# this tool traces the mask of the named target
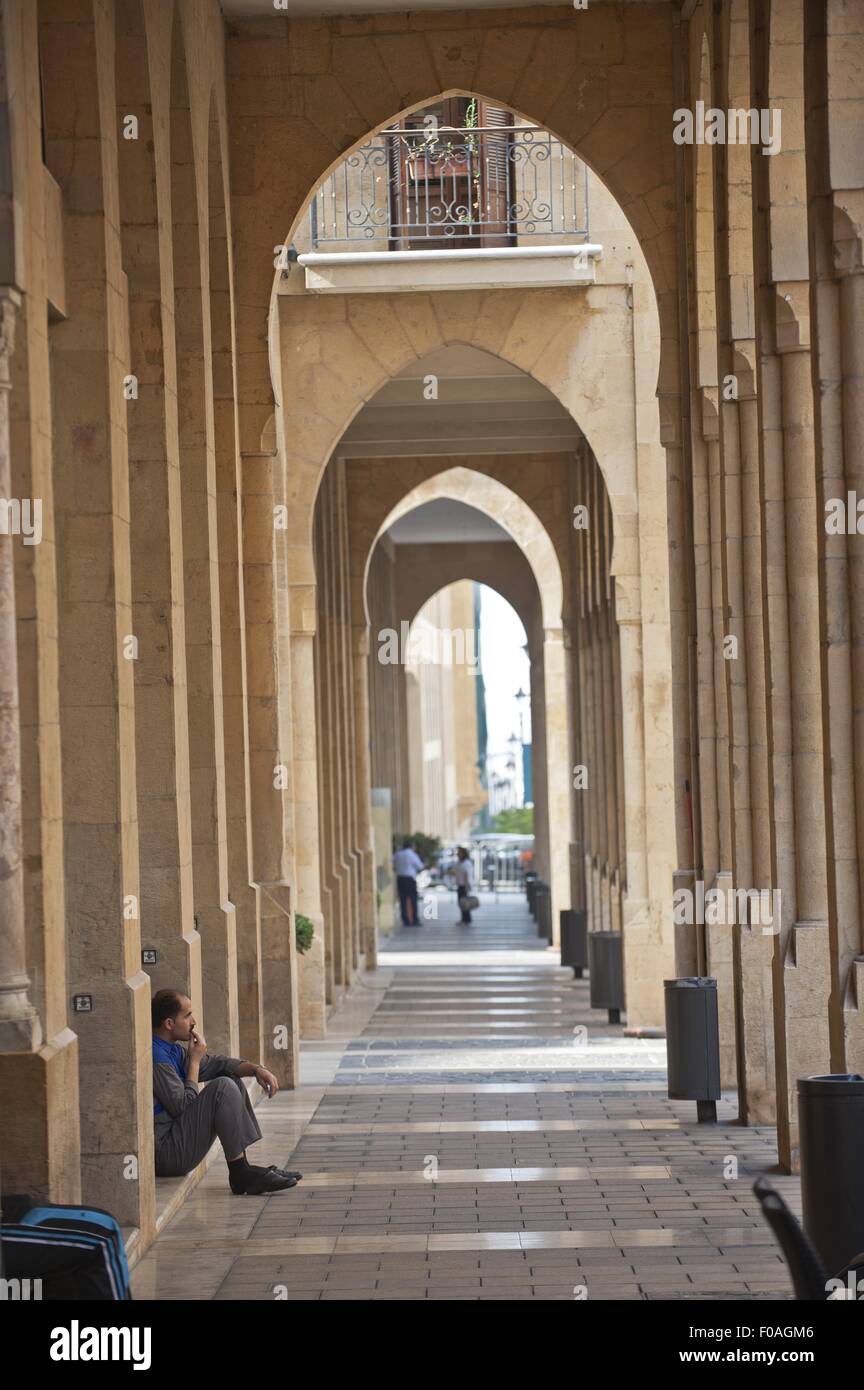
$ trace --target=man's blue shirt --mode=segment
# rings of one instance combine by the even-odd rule
[[[154,1068],[157,1064],[168,1064],[174,1068],[181,1080],[185,1083],[185,1072],[186,1054],[184,1049],[178,1044],[170,1044],[155,1036],[152,1039],[152,1056]],[[164,1107],[158,1102],[154,1102],[154,1117],[165,1112]]]

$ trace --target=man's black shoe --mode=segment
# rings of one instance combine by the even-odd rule
[[[271,1169],[257,1169],[251,1168],[247,1173],[230,1182],[232,1192],[236,1195],[267,1195],[294,1187],[297,1183],[297,1178]]]

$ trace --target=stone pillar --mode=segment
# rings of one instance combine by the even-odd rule
[[[729,548],[730,630],[739,639],[739,657],[731,664],[732,730],[735,888],[767,890],[772,886],[770,817],[771,797],[767,720],[766,639],[763,608],[762,529],[757,406],[753,365],[753,343],[738,343],[729,365],[736,367],[737,399],[723,407],[724,466],[727,492],[727,544]],[[736,942],[735,970],[738,1001],[738,1069],[739,1115],[742,1123],[772,1123],[776,1120],[772,994],[773,937],[761,925],[738,924],[734,929]]]
[[[844,1008],[838,1045],[832,1049],[832,1069],[860,1071],[864,1068],[864,928],[861,917],[861,904],[864,900],[864,848],[861,841],[864,824],[864,716],[860,713],[864,683],[860,655],[852,661],[851,680],[853,699],[847,698],[853,747],[844,762],[832,757],[832,778],[839,780],[840,799],[847,815],[834,818],[835,858],[848,861],[837,891],[837,973]],[[837,255],[842,362],[843,442],[847,481],[860,500],[864,495],[864,297],[864,194],[857,190],[857,225],[849,218],[855,236],[843,239],[842,255]],[[855,654],[864,650],[864,562],[854,540],[848,541],[848,574],[849,632]],[[850,843],[853,823],[856,829],[855,843]]]
[[[829,1070],[828,1013],[830,978],[827,923],[826,846],[824,816],[820,674],[819,570],[817,556],[822,518],[817,513],[810,354],[806,342],[806,311],[803,319],[788,309],[795,296],[795,286],[780,287],[779,299],[767,285],[762,295],[769,342],[776,342],[776,351],[767,351],[759,362],[763,436],[768,619],[771,636],[771,693],[776,881],[782,895],[780,933],[775,939],[774,978],[775,1043],[777,1074],[778,1140],[782,1164],[791,1170],[797,1166],[797,1077]],[[809,286],[798,285],[798,309],[806,308]]]
[[[355,778],[357,805],[358,842],[362,858],[361,928],[366,970],[376,970],[378,949],[375,862],[371,807],[370,735],[368,669],[370,643],[368,627],[353,627],[353,678],[355,721]]]
[[[318,731],[318,788],[321,846],[321,878],[326,917],[326,938],[329,984],[328,1002],[336,1002],[346,982],[346,971],[343,924],[344,918],[341,886],[335,871],[337,836],[337,795],[334,791],[338,760],[333,730],[334,686],[334,663],[332,655],[333,629],[331,614],[332,532],[329,514],[330,478],[325,474],[320,487],[315,516],[315,558],[317,627],[315,641],[315,691],[317,702],[316,723]]]
[[[134,706],[134,656],[131,583],[129,483],[124,378],[128,352],[128,332],[120,245],[113,51],[113,9],[100,2],[92,7],[93,23],[54,9],[38,36],[46,72],[74,69],[80,101],[70,102],[68,88],[44,85],[47,163],[64,168],[67,318],[50,327],[59,592],[61,732],[69,988],[79,1006],[75,1013],[80,1063],[82,1200],[108,1208],[123,1225],[136,1225],[147,1235],[153,1228],[155,1194],[150,1046],[150,981],[141,968]],[[106,1037],[123,1067],[106,1066]]]
[[[315,605],[307,589],[303,601],[292,603],[290,694],[293,713],[293,775],[294,872],[296,884],[296,907],[313,923],[314,933],[312,947],[300,957],[298,982],[301,1036],[311,1038],[326,1037],[327,961],[325,918],[321,895],[322,860],[319,842],[318,737],[315,699]]]
[[[0,291],[0,377],[2,381],[2,498],[26,500],[41,509],[41,541],[33,545],[9,534],[0,536],[0,625],[4,634],[0,667],[0,856],[9,869],[1,888],[0,923],[14,945],[19,926],[30,984],[23,998],[14,983],[4,998],[5,1040],[0,1043],[0,1157],[3,1188],[57,1201],[81,1201],[78,1040],[69,1025],[65,945],[66,919],[63,844],[57,636],[57,592],[48,327],[49,305],[65,298],[57,186],[46,176],[42,161],[37,8],[18,0],[4,0],[0,29],[0,105],[3,172],[0,183],[0,280],[10,288]],[[7,637],[10,616],[17,626],[15,660],[10,659]],[[40,1025],[21,1014],[27,1002],[34,1006]],[[6,759],[18,757],[19,781]],[[33,1046],[16,1050],[30,1031]],[[26,262],[17,257],[26,244]]]
[[[275,507],[283,503],[284,492],[278,479],[279,461],[275,451],[243,455],[243,539],[249,729],[250,794],[253,886],[256,894],[256,937],[240,939],[239,953],[241,1052],[266,1064],[286,1087],[296,1084],[298,1061],[297,974],[290,885],[285,874],[285,803],[289,795],[290,750],[282,747],[283,732],[280,708],[280,677],[284,676],[286,643],[279,635],[285,622],[284,532],[274,530]]]
[[[15,597],[13,535],[0,532],[0,1053],[34,1051],[41,1042],[41,1024],[28,996],[30,984],[26,969],[22,858],[21,761]],[[21,303],[19,293],[9,286],[0,287],[0,501],[12,500],[9,427],[10,359],[14,349],[16,313]]]
[[[118,42],[116,112],[141,108],[139,140],[121,141],[118,152],[123,266],[127,281],[129,324],[129,372],[134,374],[137,393],[127,406],[131,525],[130,530],[133,614],[138,653],[135,663],[136,786],[139,846],[142,947],[156,952],[156,962],[146,968],[153,988],[176,987],[189,994],[197,1011],[204,1008],[201,978],[201,941],[196,929],[193,883],[183,556],[183,535],[174,298],[174,230],[170,176],[157,180],[156,166],[170,174],[178,143],[177,123],[172,117],[168,73],[150,89],[144,30]],[[190,179],[194,209],[194,169],[186,168],[184,182]]]
[[[359,963],[360,938],[359,925],[359,873],[355,850],[353,763],[353,695],[351,689],[352,664],[351,659],[348,604],[349,569],[344,464],[340,458],[329,465],[335,469],[332,522],[334,533],[333,564],[333,603],[334,651],[336,662],[336,728],[339,750],[338,766],[341,846],[340,870],[345,889],[347,914],[348,954],[351,965],[351,978]]]
[[[541,716],[545,722],[545,780],[549,832],[549,875],[554,946],[558,944],[560,933],[560,911],[570,907],[569,847],[572,837],[570,821],[572,772],[572,753],[570,742],[569,714],[566,696],[566,669],[567,655],[561,628],[546,629],[543,648],[544,702]]]

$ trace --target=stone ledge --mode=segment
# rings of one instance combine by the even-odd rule
[[[595,262],[603,253],[599,244],[582,245],[401,251],[328,253],[310,252],[298,256],[298,263],[305,271],[306,290],[315,294],[429,292],[525,287],[548,288],[595,283]]]
[[[202,1179],[221,1149],[220,1142],[216,1139],[204,1159],[189,1173],[182,1177],[156,1178],[156,1221],[152,1239],[142,1246],[139,1227],[123,1228],[124,1242],[130,1271],[148,1250],[157,1237],[176,1214],[187,1198]],[[254,1106],[264,1095],[257,1086],[257,1099],[252,1090],[254,1078],[242,1078]]]

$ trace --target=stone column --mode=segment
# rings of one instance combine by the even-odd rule
[[[334,557],[334,618],[337,667],[338,734],[340,751],[339,766],[342,847],[341,864],[347,899],[347,922],[352,976],[359,963],[360,942],[359,909],[360,888],[358,863],[355,848],[355,797],[353,777],[354,756],[353,745],[353,693],[351,689],[352,667],[348,602],[349,567],[344,462],[339,458],[330,464],[335,470],[333,495]]]
[[[137,1225],[146,1237],[153,1228],[155,1196],[150,1045],[150,981],[141,968],[134,706],[134,677],[127,416],[129,405],[124,393],[129,331],[119,232],[113,9],[100,2],[90,8],[91,21],[56,6],[40,28],[39,40],[45,72],[75,71],[77,99],[69,103],[68,89],[45,83],[45,140],[48,165],[63,168],[65,263],[68,316],[50,328],[59,601],[60,693],[68,977],[79,1041],[82,1199],[110,1209],[122,1225]],[[122,1066],[106,1065],[106,1038]]]
[[[566,666],[567,656],[561,628],[545,630],[543,651],[544,701],[542,716],[545,722],[545,779],[549,836],[549,879],[551,894],[553,945],[558,945],[560,934],[560,911],[570,907],[569,848],[572,836],[570,820],[572,773],[572,753],[569,734],[569,713],[566,696]]]
[[[864,678],[860,654],[864,646],[864,562],[854,539],[848,542],[850,634],[857,657],[852,663],[851,682],[855,698],[850,701],[852,756],[839,768],[832,758],[832,776],[845,782],[843,802],[855,816],[847,814],[845,822],[856,822],[855,844],[849,843],[852,827],[835,817],[835,856],[848,859],[842,900],[838,883],[838,973],[843,1000],[842,1045],[835,1048],[831,1068],[853,1071],[864,1070],[864,931],[860,907],[864,897],[864,717],[861,713]],[[850,217],[846,227],[855,234],[836,247],[839,272],[839,301],[842,357],[843,443],[847,479],[860,500],[864,495],[864,319],[864,234],[864,194],[859,188],[854,196],[858,224]],[[854,197],[844,194],[843,200],[848,208]],[[857,882],[850,881],[857,870]]]
[[[355,741],[354,745],[357,810],[358,842],[362,859],[361,929],[366,970],[376,970],[378,949],[374,844],[371,814],[371,782],[368,668],[370,643],[368,627],[353,628],[353,677],[355,724]]]
[[[30,984],[26,969],[22,855],[21,761],[15,597],[13,535],[0,532],[0,1053],[33,1051],[41,1044],[41,1025],[28,996]],[[0,503],[12,500],[9,427],[10,359],[14,349],[15,319],[21,300],[14,287],[0,287]]]
[[[827,872],[823,753],[824,711],[821,693],[821,636],[818,548],[823,519],[816,506],[816,470],[809,330],[809,282],[786,282],[765,303],[773,307],[775,352],[762,365],[764,416],[773,428],[765,482],[771,510],[766,509],[766,531],[772,575],[772,698],[775,703],[774,738],[778,883],[782,893],[782,919],[775,957],[775,1035],[777,1054],[778,1140],[782,1164],[793,1171],[798,1164],[797,1077],[830,1070],[829,1013],[831,978],[827,918]]]
[[[733,782],[736,889],[771,889],[770,776],[768,753],[766,665],[767,657],[763,606],[762,529],[757,406],[753,365],[753,343],[736,344],[733,362],[739,398],[725,409],[724,440],[728,434],[737,468],[727,482],[729,509],[737,518],[728,529],[734,533],[734,567],[730,563],[730,590],[733,612],[730,630],[740,637],[739,661],[732,663]],[[773,936],[759,925],[736,927],[737,952],[739,1113],[742,1123],[773,1123],[776,1119],[772,995]]]

